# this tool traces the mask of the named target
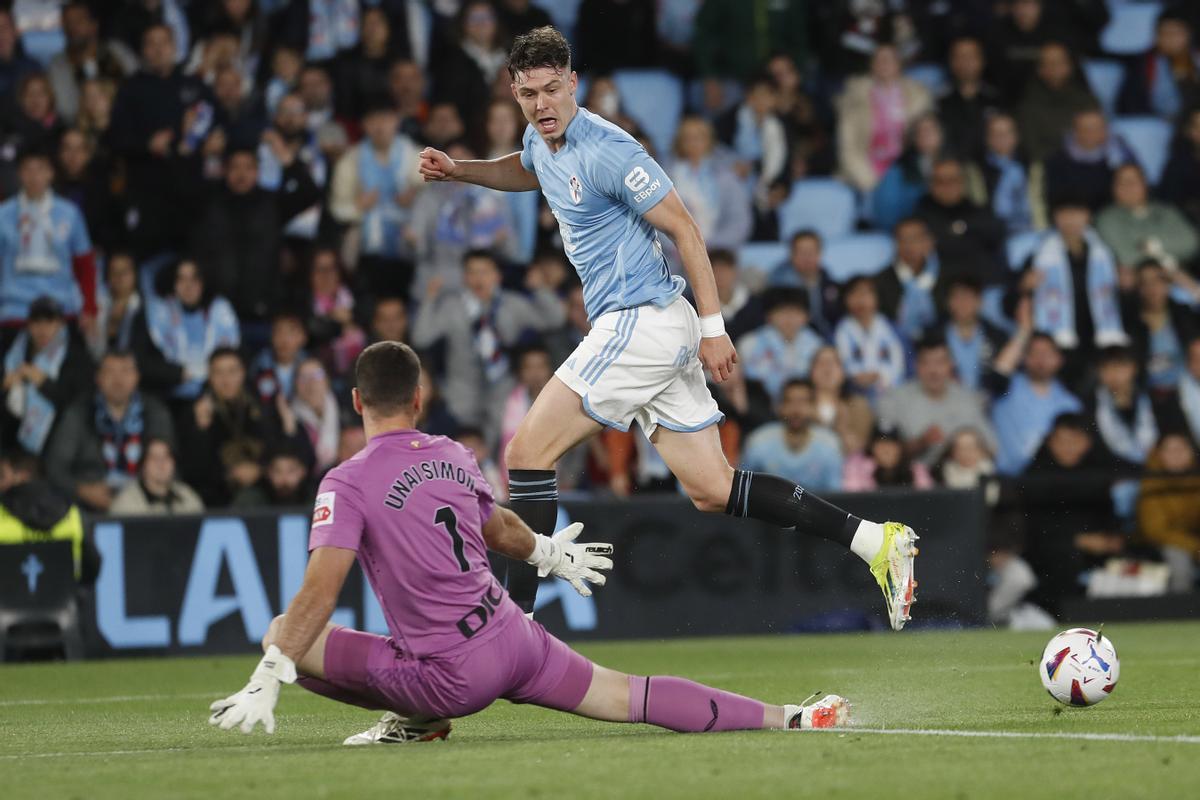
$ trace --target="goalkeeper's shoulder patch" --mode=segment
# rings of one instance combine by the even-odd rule
[[[315,527],[332,524],[334,519],[336,492],[332,491],[327,491],[317,495],[315,502],[312,520],[311,527]]]

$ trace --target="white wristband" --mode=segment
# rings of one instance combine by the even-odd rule
[[[716,313],[699,317],[700,329],[702,338],[713,338],[722,336],[726,334],[723,317],[721,313]]]
[[[294,683],[297,678],[295,664],[289,657],[282,653],[276,645],[270,645],[255,671],[255,675],[260,675],[272,677],[284,683]]]

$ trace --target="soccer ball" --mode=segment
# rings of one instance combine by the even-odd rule
[[[1042,684],[1052,697],[1064,704],[1087,706],[1098,704],[1112,692],[1119,679],[1119,660],[1112,640],[1096,631],[1084,628],[1074,628],[1055,635],[1046,646],[1038,669]]]

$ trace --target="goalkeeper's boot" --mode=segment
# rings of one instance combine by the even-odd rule
[[[410,718],[391,712],[386,712],[376,724],[366,731],[350,736],[342,744],[352,746],[378,744],[400,744],[414,742],[425,742],[448,738],[452,726],[448,719],[430,719]]]
[[[785,729],[792,730],[826,729],[846,726],[849,722],[851,706],[848,700],[837,695],[830,694],[817,701],[807,705],[784,705]]]
[[[919,551],[915,544],[918,537],[910,527],[898,522],[886,522],[883,526],[883,544],[870,563],[870,569],[883,593],[892,630],[900,631],[910,618],[911,606],[915,600],[916,581],[914,577],[914,561]]]

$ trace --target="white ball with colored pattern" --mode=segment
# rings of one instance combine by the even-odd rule
[[[1113,640],[1100,632],[1085,628],[1075,628],[1057,634],[1048,643],[1037,668],[1043,685],[1050,695],[1063,704],[1078,706],[1091,706],[1099,703],[1108,697],[1116,686],[1119,676],[1119,661]]]

